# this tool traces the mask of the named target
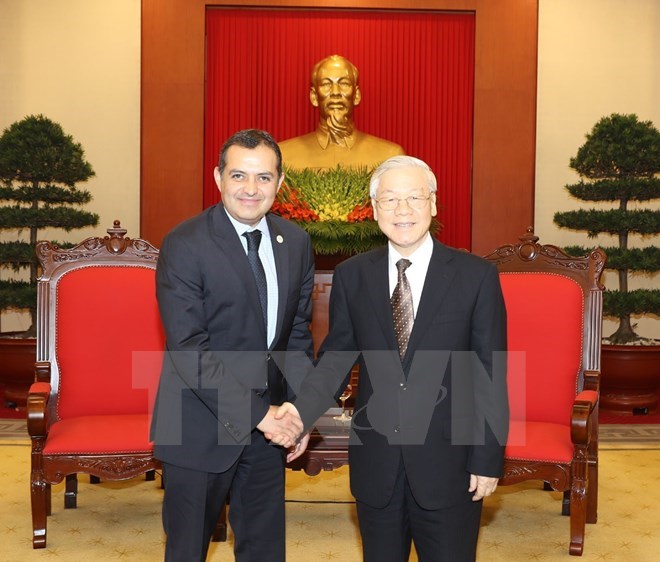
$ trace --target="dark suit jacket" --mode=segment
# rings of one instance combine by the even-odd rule
[[[497,271],[493,265],[469,253],[451,249],[434,240],[433,252],[404,362],[399,359],[390,303],[387,247],[356,256],[338,265],[335,270],[330,301],[330,331],[320,350],[321,360],[314,372],[303,381],[296,404],[307,428],[328,403],[322,400],[347,382],[345,359],[336,354],[337,360],[332,360],[333,351],[358,350],[360,372],[349,449],[351,491],[357,499],[374,507],[384,507],[389,501],[401,458],[411,488],[418,503],[429,510],[447,507],[469,499],[469,475],[500,476],[508,421],[505,375],[506,355],[506,314]],[[484,415],[499,435],[500,441],[483,422]],[[493,374],[498,368],[500,375],[493,384]]]
[[[270,406],[270,394],[263,392],[277,367],[271,356],[272,351],[297,350],[313,355],[309,328],[314,272],[313,256],[309,236],[297,226],[275,215],[267,215],[277,272],[279,296],[276,333],[270,349],[266,349],[266,336],[256,283],[241,242],[222,205],[218,204],[176,227],[164,240],[159,258],[156,277],[159,308],[166,335],[167,345],[152,423],[151,436],[155,443],[155,457],[172,464],[208,472],[222,472],[231,466],[249,440],[251,432]]]

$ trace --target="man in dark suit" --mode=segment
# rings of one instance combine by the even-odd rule
[[[349,449],[351,490],[356,499],[365,562],[406,562],[413,542],[421,562],[458,562],[474,560],[483,498],[494,491],[503,466],[503,452],[508,426],[508,405],[506,395],[506,314],[497,271],[493,265],[471,254],[446,247],[430,236],[429,228],[436,211],[436,177],[423,161],[408,156],[396,156],[385,161],[373,174],[370,188],[375,218],[388,239],[388,246],[350,258],[335,268],[331,295],[329,332],[320,350],[320,362],[302,382],[294,407],[286,403],[279,412],[299,412],[307,429],[330,403],[326,400],[346,384],[346,362],[352,363],[359,351],[359,384],[353,417]]]
[[[165,560],[187,562],[205,559],[213,530],[228,494],[230,499],[229,518],[235,538],[235,560],[247,562],[283,562],[285,558],[284,493],[284,447],[293,447],[302,430],[302,422],[290,415],[275,420],[274,413],[287,395],[288,388],[270,353],[291,350],[313,355],[309,328],[314,275],[313,256],[309,237],[301,229],[280,217],[267,215],[283,179],[280,149],[270,135],[257,129],[238,132],[224,143],[214,175],[223,201],[172,229],[163,242],[156,275],[158,303],[168,342],[152,422],[155,456],[162,461],[164,482],[163,524],[167,536]],[[276,433],[275,445],[266,439]]]

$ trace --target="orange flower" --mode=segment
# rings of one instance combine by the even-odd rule
[[[278,196],[270,210],[286,219],[302,222],[315,222],[319,220],[318,216],[314,211],[310,209],[306,202],[300,200],[296,191],[283,185],[283,189],[279,192]]]
[[[360,222],[367,220],[373,220],[373,209],[371,204],[372,203],[368,202],[361,205],[357,205],[347,216],[347,222],[353,223]]]

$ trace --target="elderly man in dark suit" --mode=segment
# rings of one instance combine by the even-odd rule
[[[406,562],[413,542],[421,562],[458,562],[474,560],[483,498],[494,491],[503,467],[503,452],[508,426],[508,404],[506,394],[506,313],[496,267],[470,253],[446,247],[430,236],[429,228],[436,213],[436,177],[423,161],[407,156],[396,156],[385,161],[373,174],[370,187],[375,217],[389,241],[388,246],[350,258],[335,268],[331,295],[329,332],[320,350],[321,361],[302,382],[295,405],[285,404],[278,413],[298,411],[308,428],[330,402],[325,401],[345,385],[347,369],[359,354],[359,386],[355,404],[349,448],[351,490],[356,499],[365,562]]]
[[[285,562],[284,469],[285,447],[294,446],[302,430],[302,422],[290,415],[275,420],[274,413],[287,395],[288,388],[270,353],[291,350],[313,355],[309,328],[314,277],[313,256],[309,237],[301,229],[280,217],[267,215],[283,179],[281,153],[273,138],[262,130],[239,131],[225,142],[214,174],[223,202],[178,225],[163,241],[156,276],[159,307],[168,342],[152,422],[155,456],[163,462],[164,485],[163,522],[167,537],[165,560],[187,562],[205,560],[212,532],[228,494],[230,498],[229,518],[235,537],[235,560],[247,562]],[[276,433],[275,445],[266,439]]]

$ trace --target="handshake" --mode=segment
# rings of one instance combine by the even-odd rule
[[[287,456],[287,462],[291,462],[303,454],[307,447],[309,440],[309,433],[302,436],[304,425],[297,409],[292,403],[286,402],[280,406],[271,405],[268,411],[257,427],[272,443],[289,449]]]

